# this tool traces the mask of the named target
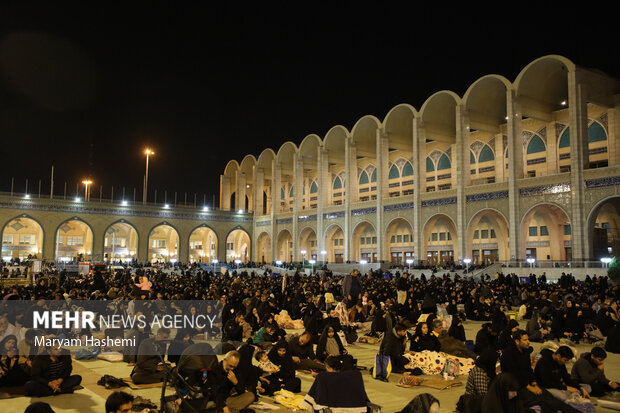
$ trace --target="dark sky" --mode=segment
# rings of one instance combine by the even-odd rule
[[[360,117],[370,113],[382,119],[394,105],[405,102],[419,108],[432,93],[448,89],[462,96],[468,87],[481,76],[495,72],[513,80],[530,61],[547,54],[562,54],[582,66],[596,68],[620,79],[620,62],[615,21],[600,10],[561,4],[561,12],[544,5],[516,11],[526,3],[505,3],[515,10],[505,8],[472,10],[462,7],[419,6],[419,2],[379,2],[369,7],[360,2],[334,2],[320,10],[311,2],[266,3],[220,2],[231,4],[215,6],[206,1],[148,2],[126,1],[86,2],[1,2],[0,8],[0,191],[8,191],[14,176],[16,191],[24,191],[26,177],[32,190],[42,178],[44,193],[49,193],[50,167],[55,166],[56,193],[61,193],[65,180],[74,195],[76,184],[89,174],[95,182],[94,198],[102,184],[107,198],[113,184],[117,198],[123,185],[128,193],[141,192],[146,145],[156,150],[149,172],[150,199],[157,188],[159,200],[166,189],[170,200],[173,192],[199,193],[197,199],[219,197],[219,177],[228,161],[272,147],[276,151],[287,139],[299,144],[307,134],[315,133],[322,137],[336,123],[351,128]]]

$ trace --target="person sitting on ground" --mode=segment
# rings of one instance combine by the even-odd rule
[[[260,368],[264,375],[269,375],[278,371],[279,371],[279,367],[274,364],[269,360],[267,352],[263,350],[259,350],[255,355],[255,358],[258,363],[258,367]]]
[[[32,365],[30,381],[26,382],[24,386],[26,396],[37,397],[44,397],[62,393],[73,393],[75,387],[80,385],[82,378],[80,375],[71,375],[72,369],[72,363],[70,351],[57,346],[46,346],[46,349],[39,355],[35,356]]]
[[[439,413],[440,405],[439,400],[432,395],[428,393],[421,393],[411,400],[399,413]]]
[[[456,407],[459,412],[479,412],[491,382],[496,376],[496,365],[498,358],[498,352],[487,348],[475,361],[475,366],[469,372],[465,390],[465,394],[460,397]]]
[[[497,330],[493,327],[491,323],[483,323],[481,328],[476,335],[474,350],[475,353],[480,354],[488,348],[495,350],[498,348],[497,341]]]
[[[270,395],[276,391],[282,389],[297,393],[301,391],[301,380],[295,376],[295,368],[288,344],[285,340],[281,340],[272,347],[268,354],[269,360],[280,369],[266,378],[261,378],[263,386],[266,390],[266,394]]]
[[[519,386],[519,382],[515,377],[508,373],[502,373],[493,380],[486,395],[483,400],[481,410],[482,413],[525,413],[525,410],[518,396]]]
[[[167,357],[169,362],[177,364],[179,360],[181,355],[185,349],[194,343],[192,339],[191,340],[192,331],[188,329],[178,329],[176,335],[174,339],[170,344]]]
[[[217,412],[222,411],[225,413],[236,413],[246,408],[255,401],[255,394],[245,390],[242,378],[237,377],[235,370],[239,364],[241,356],[239,352],[235,351],[229,351],[224,357],[211,371],[207,379],[210,383],[214,391],[214,396]]]
[[[23,386],[28,381],[30,368],[20,363],[21,358],[18,352],[17,345],[17,338],[13,335],[8,335],[0,343],[0,387],[12,387]]]
[[[252,340],[253,344],[258,346],[262,348],[269,348],[274,343],[278,341],[275,336],[276,328],[275,324],[266,324],[257,331]]]
[[[392,365],[392,373],[402,373],[405,371],[405,367],[410,361],[404,356],[407,337],[407,331],[405,326],[401,324],[397,324],[392,331],[386,332],[386,333],[380,345],[380,354],[390,356],[390,360]]]
[[[325,362],[326,370],[317,374],[315,379],[307,394],[304,398],[304,406],[311,412],[315,412],[322,411],[327,408],[342,412],[358,412],[366,408],[369,402],[361,373],[357,370],[343,371],[341,360],[335,357],[328,357]]]
[[[548,339],[550,334],[549,330],[542,326],[542,319],[539,312],[535,311],[525,327],[531,342],[543,342]]]
[[[125,392],[119,391],[115,391],[108,396],[105,403],[105,409],[106,413],[129,413],[132,411],[134,396]]]
[[[430,334],[428,324],[425,322],[421,322],[417,324],[416,329],[414,334],[411,338],[410,350],[413,351],[418,352],[427,350],[432,351],[439,351],[441,347],[438,338],[434,335]]]
[[[165,367],[162,363],[163,357],[166,353],[166,345],[165,341],[169,339],[170,329],[161,326],[157,332],[155,337],[143,340],[138,350],[137,361],[131,373],[131,377],[134,384],[147,384],[160,382],[164,380],[166,372]]]
[[[604,361],[607,357],[606,351],[600,347],[593,347],[590,352],[583,353],[573,366],[571,372],[571,377],[575,383],[588,384],[591,388],[590,394],[595,397],[601,397],[610,392],[616,391],[620,388],[620,384],[614,381],[610,381],[605,375],[604,368]]]
[[[321,371],[325,370],[324,364],[319,361],[313,349],[312,334],[305,330],[303,333],[290,339],[288,343],[296,369],[300,370]]]
[[[559,411],[566,413],[578,413],[578,410],[568,405],[555,397],[539,385],[531,365],[530,355],[533,350],[530,346],[529,338],[524,330],[518,329],[513,335],[513,342],[502,352],[501,359],[501,372],[513,374],[519,385],[518,396],[521,400],[526,408],[534,406],[538,406],[542,409],[542,413],[555,413]]]
[[[512,343],[512,335],[519,328],[519,324],[515,319],[511,319],[505,328],[501,330],[498,336],[497,341],[498,350],[502,350]]]
[[[461,341],[464,342],[466,341],[466,336],[463,324],[463,319],[461,314],[457,314],[453,315],[452,322],[450,327],[447,333],[452,337]]]
[[[25,333],[24,339],[18,342],[17,348],[19,355],[19,363],[24,366],[24,367],[29,374],[32,365],[32,361],[35,355],[39,353],[41,349],[35,346],[35,337],[40,334],[37,330],[33,329],[28,329]]]
[[[335,357],[341,360],[344,370],[348,370],[354,368],[354,362],[353,357],[349,355],[340,338],[332,326],[327,325],[320,337],[317,346],[316,354],[319,361],[324,362],[329,357]]]
[[[224,324],[222,336],[222,342],[243,343],[243,328],[245,323],[244,318],[245,318],[243,313],[239,312],[234,318],[230,319]]]
[[[546,389],[555,397],[561,400],[565,401],[570,398],[571,393],[581,393],[583,396],[588,397],[588,392],[584,385],[580,388],[579,383],[572,379],[567,370],[565,364],[574,357],[573,351],[567,346],[561,346],[554,352],[549,349],[542,349],[540,353],[541,357],[538,361],[534,370],[537,382],[541,386]]]

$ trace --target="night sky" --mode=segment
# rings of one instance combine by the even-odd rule
[[[298,144],[311,132],[322,136],[337,123],[350,129],[360,117],[370,113],[381,119],[398,103],[408,103],[419,109],[428,97],[439,90],[451,90],[462,96],[474,81],[487,74],[496,73],[513,80],[530,61],[547,54],[562,54],[581,66],[595,68],[620,79],[619,33],[610,11],[563,5],[561,12],[544,6],[518,11],[525,3],[505,3],[512,8],[470,10],[466,8],[422,6],[414,2],[381,2],[368,7],[359,2],[336,2],[319,10],[313,3],[221,2],[231,4],[215,6],[205,1],[149,2],[18,2],[1,2],[0,8],[0,191],[10,191],[11,176],[15,178],[15,191],[23,191],[28,177],[30,194],[38,192],[38,180],[42,179],[42,192],[48,194],[51,165],[55,167],[56,194],[62,194],[65,180],[73,197],[77,183],[89,175],[95,182],[91,197],[99,199],[99,185],[103,185],[103,198],[109,198],[112,185],[117,199],[123,186],[132,199],[134,186],[140,199],[145,164],[142,152],[147,145],[156,152],[149,169],[149,200],[156,188],[160,202],[166,189],[171,201],[174,191],[207,198],[209,204],[219,197],[219,176],[230,159],[241,161],[246,154],[258,155],[268,146],[276,151],[288,139]]]

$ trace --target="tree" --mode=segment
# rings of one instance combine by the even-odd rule
[[[620,282],[620,264],[616,259],[616,257],[613,257],[609,264],[607,274],[610,280],[617,282]]]

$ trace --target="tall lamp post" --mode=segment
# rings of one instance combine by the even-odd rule
[[[604,257],[599,260],[602,262],[603,266],[603,268],[608,268],[609,264],[610,263],[612,259],[609,257]]]
[[[365,265],[366,265],[368,261],[366,260],[360,260],[359,262],[362,266],[362,272],[365,276],[366,273],[365,272]]]
[[[466,266],[466,273],[469,273],[469,264],[471,263],[471,259],[470,258],[467,258],[463,259],[463,262]]]
[[[406,262],[408,265],[408,269],[410,273],[411,267],[412,262],[413,264],[413,259],[407,259]]]
[[[146,159],[146,169],[144,181],[143,200],[143,204],[145,205],[147,201],[147,196],[148,178],[149,164],[149,160],[150,156],[154,155],[153,151],[147,148],[145,151]]]
[[[531,257],[527,258],[526,260],[530,265],[530,270],[532,270],[535,262],[536,260],[535,258]]]
[[[324,266],[325,264],[325,259],[327,252],[326,250],[322,250],[320,253],[322,257],[322,262]]]
[[[90,190],[89,186],[94,182],[92,180],[87,179],[82,181],[82,182],[85,186],[85,195],[84,199],[86,203],[87,202],[90,200]]]
[[[303,267],[303,266],[305,262],[305,256],[307,252],[306,250],[301,250],[300,252],[302,256],[302,269]]]
[[[316,260],[312,259],[310,260],[309,261],[309,262],[312,266],[312,273],[310,274],[314,274],[314,265],[316,262]]]
[[[215,275],[215,267],[217,263],[218,265],[219,261],[216,259],[214,259],[210,262],[212,262],[213,268],[213,272]]]

